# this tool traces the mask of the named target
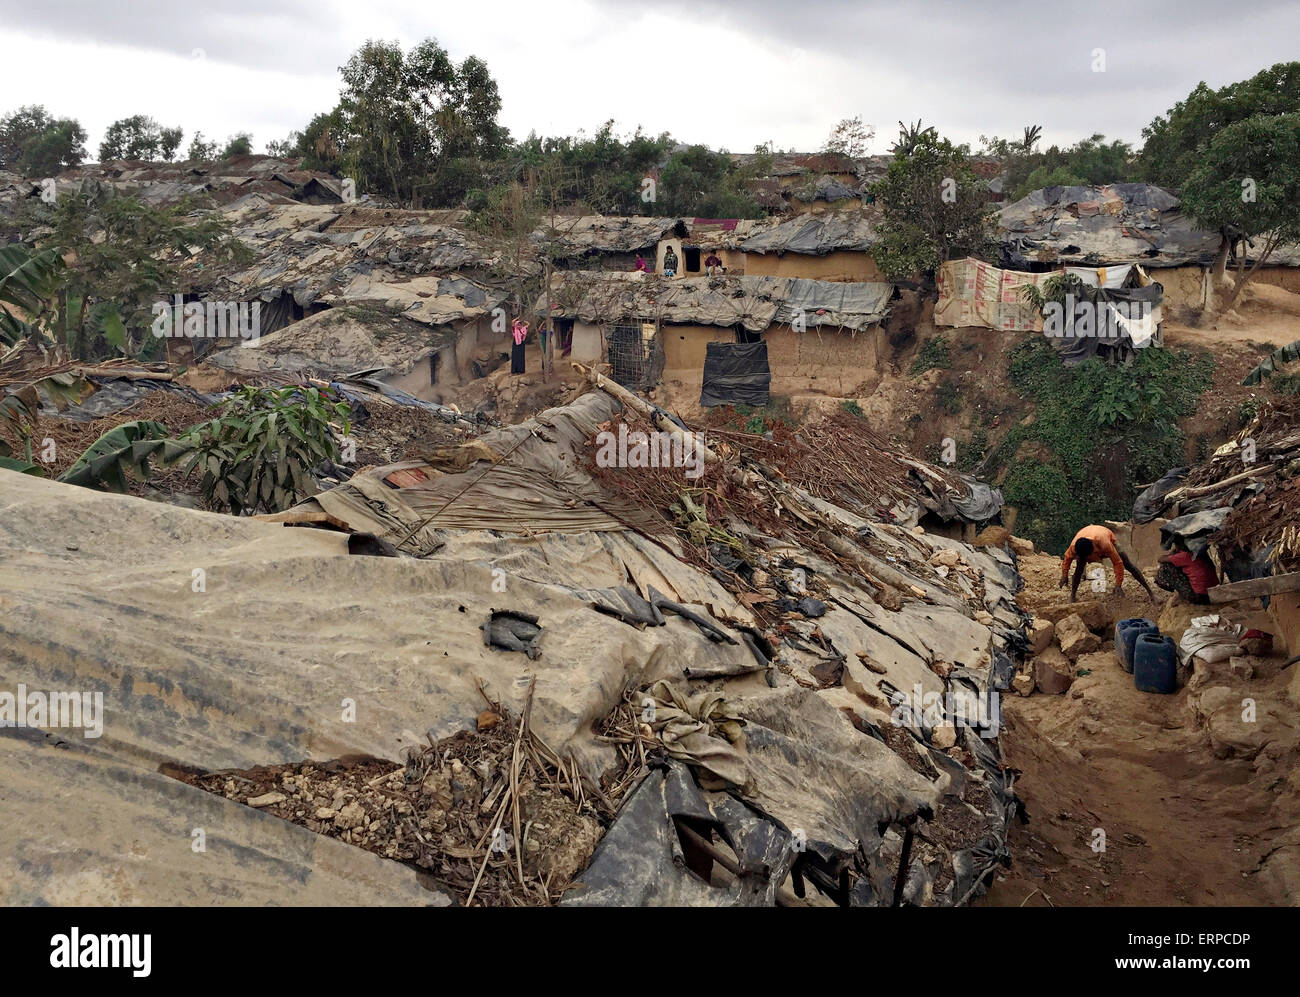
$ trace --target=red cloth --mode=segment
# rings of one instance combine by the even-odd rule
[[[1212,562],[1205,555],[1198,558],[1183,550],[1168,556],[1167,562],[1183,571],[1195,593],[1205,595],[1209,588],[1218,584],[1217,573]]]

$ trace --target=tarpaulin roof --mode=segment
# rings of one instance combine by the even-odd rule
[[[300,160],[248,154],[223,160],[170,162],[118,161],[80,166],[62,172],[56,179],[56,189],[59,195],[75,193],[90,185],[99,185],[136,196],[150,204],[170,203],[189,196],[204,195],[223,205],[253,192],[281,202],[340,203],[342,198],[339,180],[327,173],[300,169]],[[7,185],[0,178],[0,203],[39,193],[40,178],[29,178]]]
[[[830,212],[822,214],[803,214],[764,231],[740,244],[743,252],[760,254],[793,252],[811,255],[825,255],[834,251],[869,251],[877,241],[874,224],[879,216],[873,208],[857,211]]]
[[[1001,238],[1029,260],[1110,263],[1137,261],[1149,266],[1174,266],[1189,263],[1210,263],[1220,244],[1220,234],[1198,229],[1189,217],[1179,210],[1179,198],[1163,188],[1147,184],[1119,183],[1106,186],[1058,186],[1043,188],[1001,208],[997,217]]]
[[[555,239],[562,254],[573,256],[604,252],[628,253],[656,247],[659,241],[679,229],[678,235],[686,233],[685,224],[682,219],[666,217],[589,215],[585,216],[561,216],[545,222],[532,236],[534,242],[540,244],[549,239]]]
[[[395,304],[399,307],[418,306],[430,280],[436,285],[450,272],[461,269],[482,270],[491,264],[493,256],[462,230],[440,222],[443,212],[390,212],[344,205],[273,204],[258,196],[250,196],[225,209],[236,238],[257,256],[252,264],[192,266],[187,272],[192,288],[206,296],[245,301],[262,294],[291,291],[296,302]],[[446,319],[425,317],[423,307],[415,307],[409,318],[435,323]]]
[[[556,273],[550,297],[551,314],[595,323],[634,318],[681,324],[738,326],[758,333],[773,324],[788,324],[801,317],[807,328],[828,327],[860,330],[880,322],[887,316],[894,285],[883,283],[818,281],[809,279],[735,275],[668,278],[653,274],[598,271]],[[545,314],[545,295],[536,304],[538,314]]]
[[[402,315],[373,314],[354,310],[345,306],[319,312],[276,331],[226,349],[212,351],[207,361],[224,369],[243,374],[280,373],[295,376],[331,377],[362,369],[382,368],[401,373],[407,372],[431,353],[455,341],[455,329],[443,327],[436,330]]]

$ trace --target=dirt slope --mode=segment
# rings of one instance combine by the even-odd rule
[[[1017,785],[1030,819],[1012,830],[1013,867],[997,879],[984,904],[997,906],[1282,904],[1295,851],[1284,836],[1294,826],[1296,730],[1286,722],[1289,673],[1276,673],[1281,659],[1249,659],[1255,672],[1244,689],[1235,688],[1226,663],[1203,670],[1173,696],[1137,692],[1106,641],[1098,651],[1081,656],[1075,664],[1079,675],[1065,695],[1004,696],[1003,749],[1007,764],[1023,772]],[[1106,633],[1117,619],[1132,616],[1158,618],[1166,593],[1154,604],[1130,582],[1128,596],[1079,596],[1093,632]],[[1060,561],[1034,554],[1020,560],[1027,587],[1019,598],[1024,607],[1051,616],[1063,600],[1057,585]],[[1225,699],[1247,694],[1260,702],[1260,729],[1249,732],[1259,747],[1223,730],[1233,717],[1213,711],[1214,693]],[[1093,849],[1100,840],[1104,831],[1105,851]]]

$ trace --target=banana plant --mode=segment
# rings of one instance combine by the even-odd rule
[[[50,330],[57,321],[56,293],[65,267],[60,253],[55,249],[35,250],[22,244],[0,245],[0,341],[9,346],[33,335],[40,339],[51,340]]]

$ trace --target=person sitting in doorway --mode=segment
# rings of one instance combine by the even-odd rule
[[[725,272],[722,261],[715,252],[711,252],[704,260],[705,269],[707,275],[720,274]]]
[[[663,272],[665,277],[675,277],[679,264],[679,260],[672,247],[668,246],[665,252]]]
[[[1171,604],[1176,605],[1181,601],[1199,605],[1210,604],[1208,590],[1219,583],[1216,569],[1212,561],[1205,553],[1195,557],[1188,551],[1176,551],[1161,557],[1154,581],[1157,586],[1175,594]]]
[[[634,272],[639,272],[641,273],[648,272],[649,268],[647,263],[643,256],[639,254],[636,256],[635,263]]]
[[[1141,572],[1128,556],[1118,550],[1114,533],[1104,526],[1089,525],[1080,529],[1064,556],[1059,587],[1064,587],[1067,583],[1071,563],[1077,562],[1071,587],[1071,602],[1077,601],[1077,590],[1085,571],[1085,565],[1109,559],[1114,569],[1116,594],[1123,595],[1123,584],[1125,568],[1133,575],[1146,591],[1149,597],[1154,600],[1154,594]]]

